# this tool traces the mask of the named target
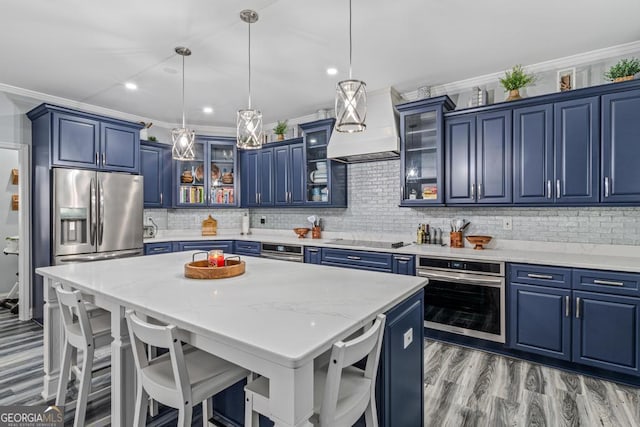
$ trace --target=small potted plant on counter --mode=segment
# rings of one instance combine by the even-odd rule
[[[505,72],[505,77],[500,79],[500,82],[505,90],[509,92],[509,95],[506,101],[521,99],[519,89],[529,85],[535,81],[535,76],[532,74],[526,74],[523,69],[522,65],[515,65],[511,70]]]
[[[640,61],[636,58],[627,59],[625,58],[618,62],[607,71],[604,75],[607,80],[615,82],[627,81],[628,80],[633,80],[635,74],[640,73]]]
[[[278,121],[276,125],[273,130],[274,134],[277,135],[277,139],[278,141],[282,141],[285,139],[284,136],[288,128],[288,122],[289,121],[286,120],[282,121]]]

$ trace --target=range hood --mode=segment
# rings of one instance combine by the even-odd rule
[[[398,114],[394,106],[401,101],[400,95],[391,87],[367,93],[367,105],[366,128],[364,132],[350,133],[342,133],[334,130],[330,138],[327,151],[328,158],[345,163],[354,163],[392,159],[399,157],[400,143],[398,129]]]

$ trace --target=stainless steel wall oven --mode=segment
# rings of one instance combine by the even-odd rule
[[[424,322],[425,327],[503,343],[505,342],[505,263],[464,259],[455,259],[436,257],[418,256],[417,275],[429,279],[429,284],[425,287]]]

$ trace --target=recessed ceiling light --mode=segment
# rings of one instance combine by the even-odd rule
[[[332,67],[328,67],[330,68],[327,68],[326,73],[331,76],[337,75],[338,71],[337,68]]]
[[[126,82],[125,85],[126,88],[130,90],[137,90],[138,88],[138,87],[135,83],[131,82]]]
[[[206,114],[212,114],[214,110],[212,109],[214,108],[210,107],[206,106],[208,107],[203,107],[203,112]]]

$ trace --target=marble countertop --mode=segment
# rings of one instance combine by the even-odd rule
[[[240,276],[218,280],[196,280],[183,277],[183,267],[195,252],[192,251],[37,268],[37,273],[150,314],[159,319],[206,335],[215,339],[246,347],[252,353],[289,367],[296,367],[319,355],[333,342],[359,329],[381,312],[385,312],[422,288],[426,282],[424,278],[258,258],[246,257],[246,273]]]
[[[201,236],[199,230],[161,230],[156,238],[145,239],[145,243],[188,240],[241,240],[291,244],[300,244],[304,246],[325,247],[403,254],[496,261],[606,270],[640,273],[640,247],[636,246],[518,241],[501,240],[491,242],[485,250],[475,250],[470,247],[460,248],[452,248],[448,246],[410,244],[396,249],[386,249],[357,246],[337,245],[333,242],[337,238],[364,240],[374,240],[394,242],[404,239],[386,235],[335,233],[322,233],[327,238],[317,239],[305,238],[300,240],[289,230],[254,230],[253,234],[245,235],[235,232],[220,231],[218,236]]]

